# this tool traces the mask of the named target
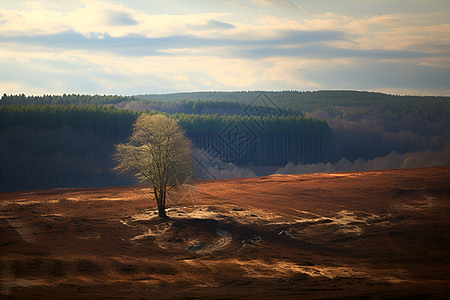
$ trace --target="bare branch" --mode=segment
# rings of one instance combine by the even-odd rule
[[[140,183],[152,184],[158,205],[160,218],[165,216],[165,203],[166,193],[179,185],[187,183],[193,178],[192,145],[182,128],[178,125],[177,121],[161,114],[155,115],[151,115],[143,114],[138,118],[133,126],[133,132],[128,143],[117,145],[114,157],[118,163],[114,170],[123,173],[132,173]]]

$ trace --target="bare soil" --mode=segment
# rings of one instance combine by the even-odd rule
[[[278,175],[254,178],[204,181],[171,194],[167,207],[170,220],[162,222],[156,218],[156,206],[150,189],[140,186],[87,189],[61,189],[0,193],[0,299],[50,299],[55,298],[100,299],[182,299],[301,298],[316,299],[361,298],[448,299],[450,292],[450,167],[431,168],[326,174],[294,175]]]

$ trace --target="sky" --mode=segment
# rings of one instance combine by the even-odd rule
[[[33,95],[73,93],[82,94],[110,94],[125,95],[201,91],[294,90],[365,90],[405,95],[450,95],[450,0],[444,0],[222,0],[161,1],[145,0],[116,1],[112,0],[46,0],[40,1],[0,0],[0,93]]]

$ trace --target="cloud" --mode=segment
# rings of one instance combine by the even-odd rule
[[[310,80],[323,83],[322,88],[327,89],[355,89],[378,90],[385,89],[395,94],[397,90],[409,90],[415,94],[430,94],[445,95],[449,93],[450,79],[450,68],[443,68],[421,65],[418,63],[422,60],[419,58],[412,62],[408,60],[390,61],[380,61],[376,59],[370,59],[359,58],[348,60],[346,64],[328,66],[328,68],[315,71],[307,70],[300,70],[301,74],[305,73]]]
[[[90,66],[77,63],[60,60],[50,61],[46,59],[32,59],[25,61],[10,59],[0,59],[1,66],[10,70],[14,70],[14,72],[1,72],[0,77],[0,82],[9,84],[7,86],[3,86],[3,90],[9,92],[16,92],[21,93],[26,92],[32,94],[55,93],[60,93],[60,91],[68,92],[87,91],[91,92],[99,90],[102,88],[96,76],[99,72]]]
[[[277,36],[273,38],[255,39],[209,38],[194,36],[174,36],[151,38],[139,35],[128,35],[120,37],[113,37],[108,34],[98,34],[92,33],[87,36],[73,31],[69,31],[53,34],[48,34],[29,36],[17,36],[13,37],[5,36],[0,36],[0,43],[11,43],[32,46],[44,47],[50,49],[105,49],[109,51],[125,55],[138,56],[163,55],[173,55],[174,52],[166,52],[163,50],[172,49],[187,49],[191,48],[198,49],[205,47],[237,48],[250,49],[246,55],[254,55],[255,57],[266,52],[266,56],[275,54],[279,55],[292,56],[293,52],[298,53],[310,53],[319,49],[308,50],[308,48],[279,48],[287,45],[304,44],[315,42],[342,39],[342,34],[338,32],[326,31],[319,31],[315,32],[307,31],[290,31],[282,32]],[[258,52],[259,47],[263,47],[262,51]],[[240,51],[228,52],[238,54]],[[271,48],[263,48],[269,45]]]
[[[39,70],[53,78],[72,69],[82,77],[94,69],[96,75],[87,89],[100,93],[117,91],[123,93],[190,90],[271,89],[367,89],[387,92],[408,91],[418,93],[449,94],[450,47],[448,10],[429,9],[389,14],[387,9],[378,13],[351,14],[352,8],[346,3],[327,2],[326,6],[303,1],[308,11],[299,11],[296,2],[268,0],[240,1],[236,7],[221,1],[208,1],[207,10],[201,5],[204,1],[161,3],[151,3],[141,0],[121,2],[106,0],[85,0],[65,2],[50,0],[21,3],[12,1],[0,9],[0,55],[1,67],[13,75],[17,64],[23,72],[26,60],[33,64],[33,73]],[[41,89],[30,89],[40,83],[20,74],[12,76],[11,87],[23,86],[25,90],[56,90],[43,83]],[[60,88],[83,88],[62,75]],[[384,1],[382,7],[389,7],[389,1]],[[339,9],[347,4],[348,10]]]
[[[137,10],[121,4],[116,4],[105,1],[91,0],[85,0],[77,2],[71,2],[70,9],[66,10],[60,9],[55,9],[51,2],[44,1],[38,5],[29,5],[27,9],[18,10],[4,9],[0,8],[4,24],[0,28],[0,33],[7,36],[53,34],[69,31],[77,32],[86,35],[93,32],[118,37],[129,35],[140,35],[150,37],[161,37],[173,35],[187,35],[199,30],[200,25],[207,25],[211,28],[220,29],[230,29],[233,25],[225,21],[219,21],[220,17],[229,14],[227,13],[167,14],[152,14],[141,10]]]
[[[130,14],[126,12],[122,11],[114,11],[110,10],[105,12],[106,18],[106,22],[108,25],[117,26],[127,26],[136,25],[138,24],[136,20],[134,20]]]
[[[208,22],[208,26],[209,28],[218,29],[232,29],[236,27],[236,26],[230,23],[223,22],[216,20],[209,20]]]
[[[253,3],[260,6],[271,7],[277,7],[285,9],[292,9],[296,10],[300,9],[300,6],[298,6],[291,1],[287,0],[252,0]]]
[[[415,51],[390,50],[376,49],[370,49],[366,50],[362,49],[352,49],[329,46],[319,43],[319,44],[289,47],[260,47],[239,49],[235,50],[235,54],[240,57],[253,58],[282,57],[290,57],[309,58],[324,59],[347,58],[355,59],[358,58],[385,59],[385,60],[398,59],[403,60],[415,58],[424,58],[433,57],[433,55],[427,53]]]

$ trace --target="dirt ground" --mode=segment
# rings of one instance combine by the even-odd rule
[[[119,187],[88,189],[61,189],[0,193],[0,298],[9,299],[97,298],[110,299],[243,299],[303,298],[312,299],[362,298],[448,299],[450,294],[450,167],[325,174],[295,175],[278,175],[254,178],[204,181],[171,194],[167,208],[171,221],[163,222],[156,219],[156,207],[150,189],[143,187]]]

